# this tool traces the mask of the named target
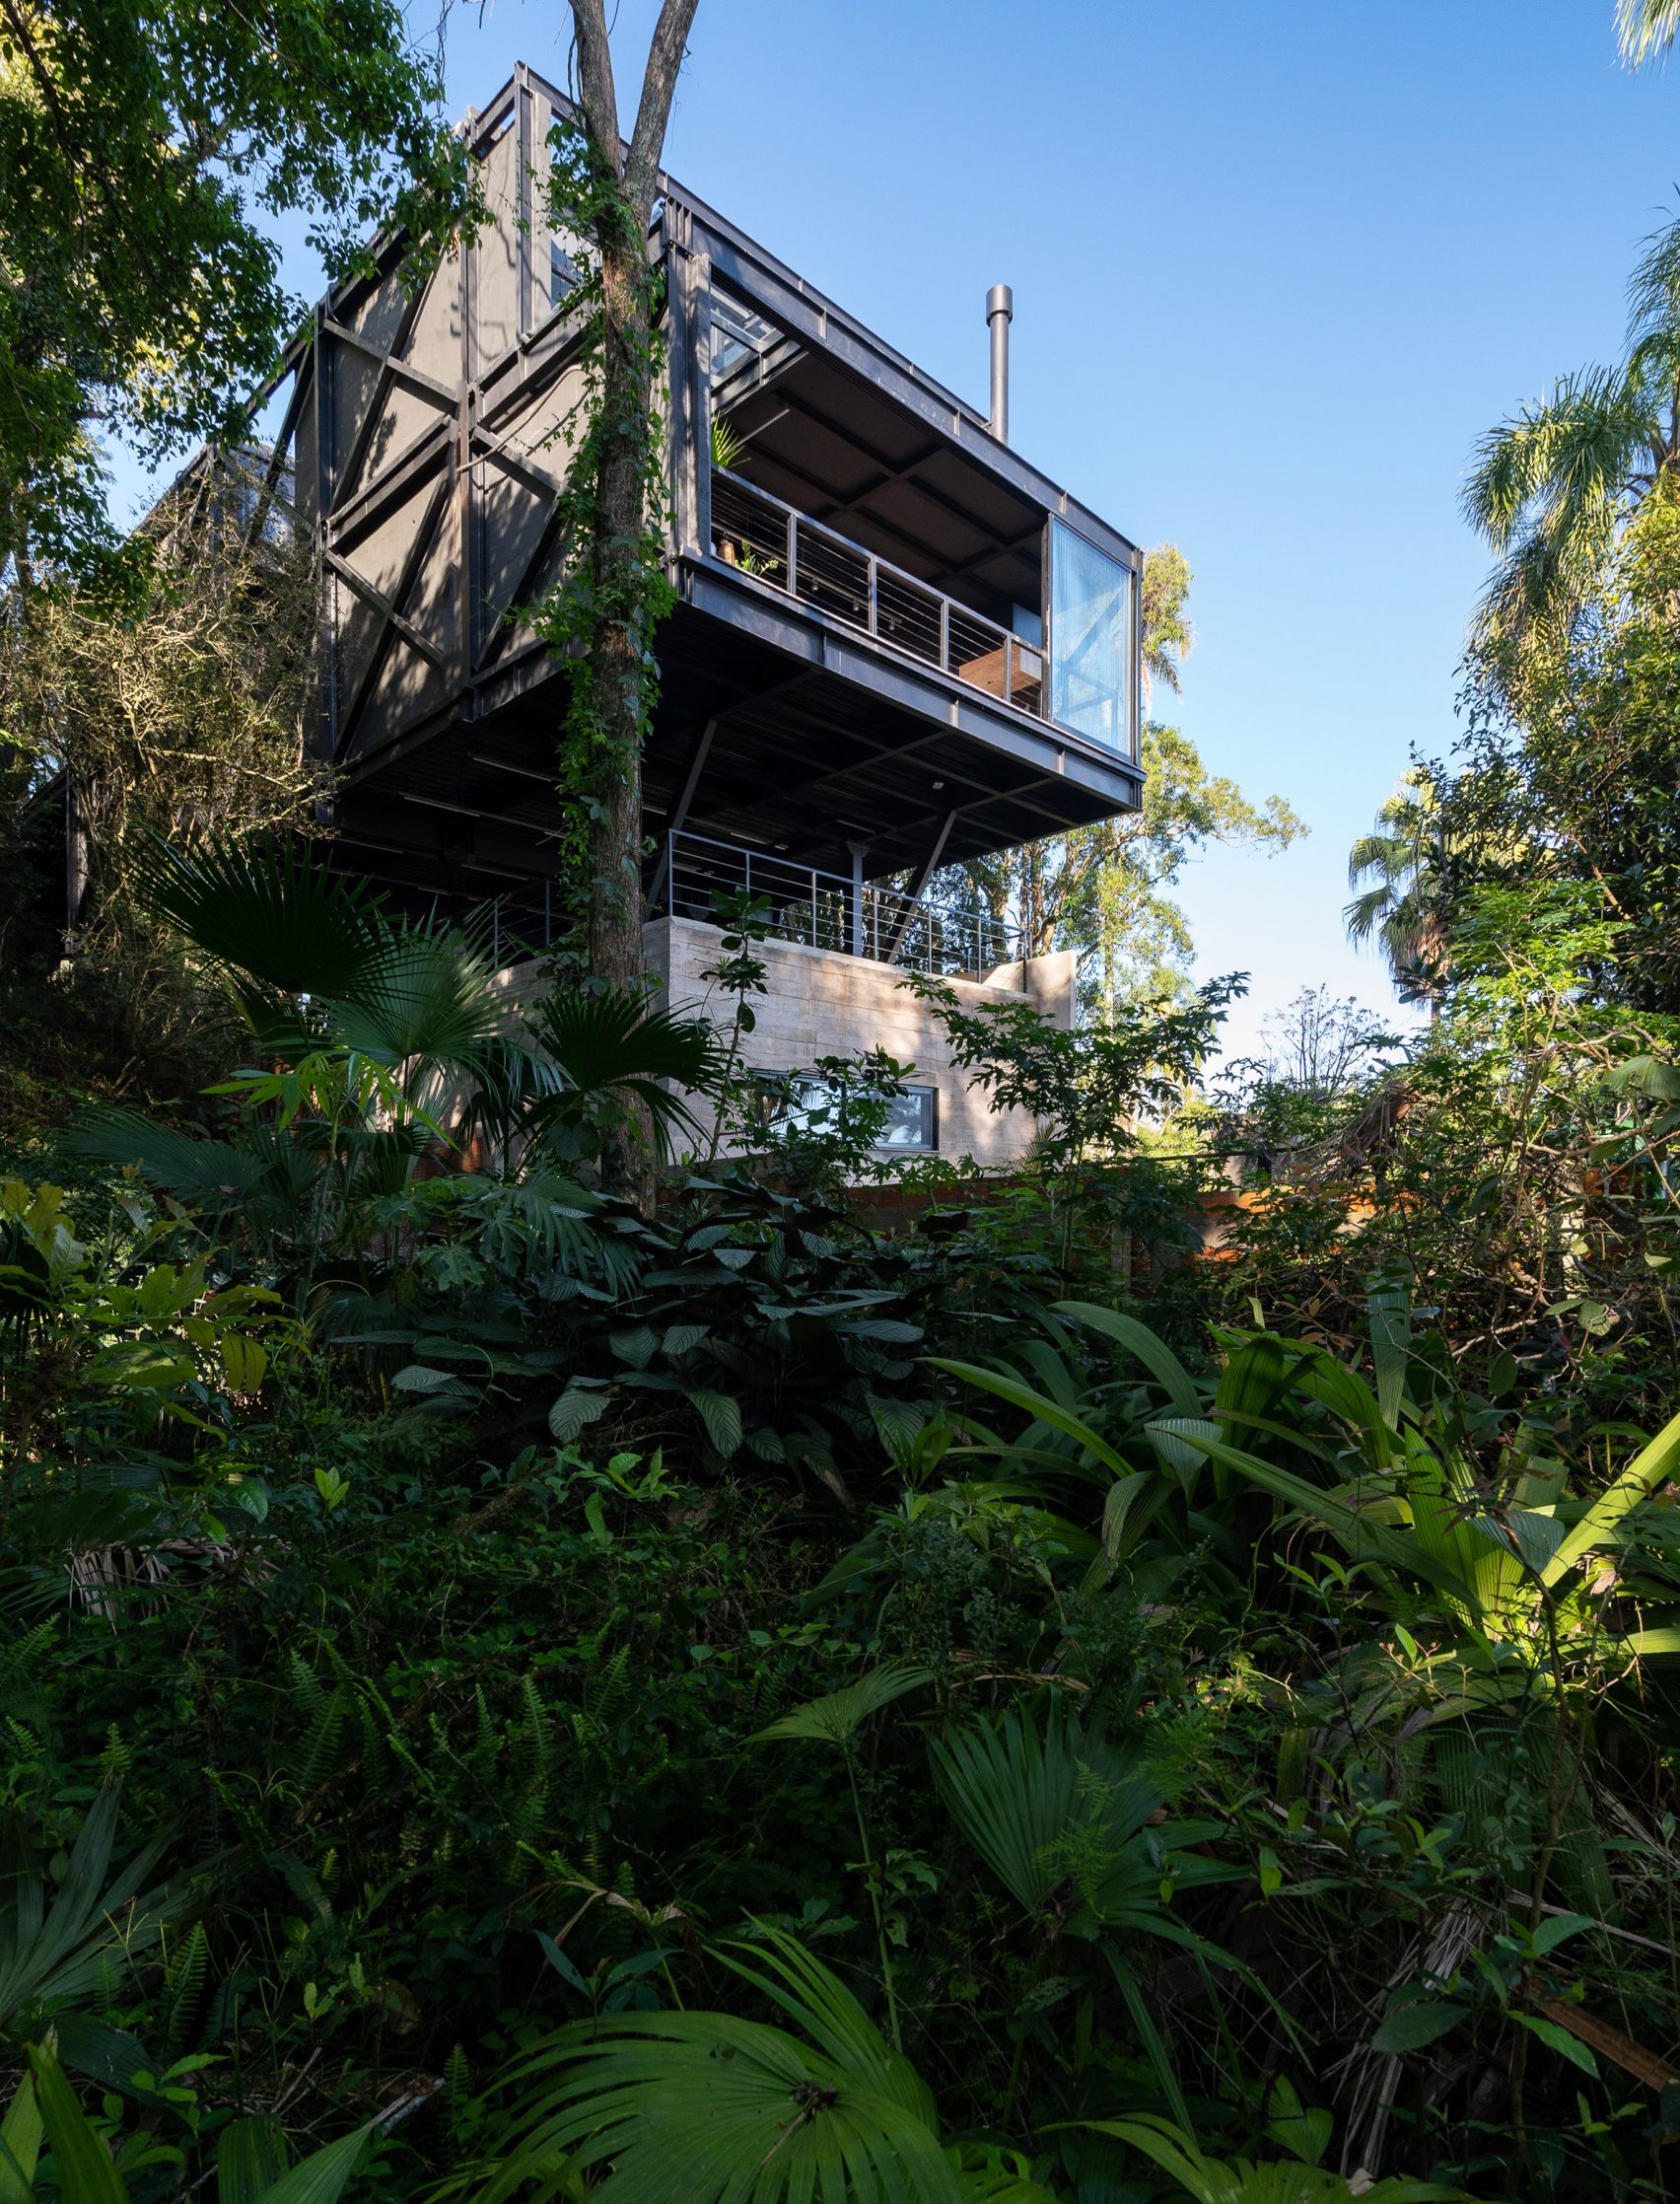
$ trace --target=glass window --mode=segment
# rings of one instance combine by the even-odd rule
[[[786,342],[779,328],[721,289],[714,289],[711,302],[712,319],[710,380],[714,391],[744,365],[755,362],[761,367],[774,348]]]
[[[911,1086],[887,1102],[887,1115],[877,1147],[897,1151],[936,1152],[938,1147],[937,1126],[937,1089]]]
[[[806,1138],[838,1134],[843,1130],[844,1096],[836,1086],[816,1075],[759,1072],[758,1114],[765,1129]],[[935,1153],[938,1149],[937,1089],[909,1085],[901,1095],[887,1099],[880,1136],[873,1145],[878,1150]]]
[[[1130,755],[1133,614],[1132,572],[1060,522],[1051,523],[1051,717],[1060,725]]]

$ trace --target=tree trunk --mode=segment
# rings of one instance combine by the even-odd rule
[[[646,705],[645,633],[636,613],[645,511],[645,442],[653,395],[644,367],[651,338],[646,269],[626,264],[630,256],[620,248],[610,259],[602,254],[603,310],[602,417],[609,433],[602,439],[591,562],[595,579],[595,600],[606,612],[590,643],[592,721],[600,738],[605,771],[594,795],[589,833],[588,955],[591,974],[612,984],[634,984],[641,976],[642,738]]]
[[[595,762],[587,789],[561,792],[588,800],[586,939],[590,972],[601,982],[632,986],[641,978],[642,743],[652,704],[651,614],[663,574],[650,575],[648,542],[650,466],[663,457],[654,450],[654,280],[645,248],[672,96],[698,0],[662,0],[630,145],[622,141],[603,0],[572,0],[578,102],[601,189],[592,239],[599,263],[600,376],[593,528],[585,551],[592,617],[587,637],[586,708]],[[652,1207],[656,1172],[646,1124],[641,1139],[615,1143],[603,1159],[603,1176],[646,1208]]]

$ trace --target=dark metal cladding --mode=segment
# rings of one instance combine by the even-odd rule
[[[986,417],[936,383],[669,178],[648,246],[666,269],[670,556],[678,605],[660,635],[661,700],[646,758],[647,825],[773,848],[802,863],[851,873],[864,847],[872,879],[998,850],[1137,807],[1137,548],[1012,451]],[[333,863],[364,872],[417,904],[546,898],[561,821],[552,778],[563,671],[522,618],[562,570],[556,517],[582,388],[576,316],[568,313],[577,242],[555,232],[532,164],[568,102],[523,63],[492,104],[464,126],[482,167],[491,219],[470,249],[448,256],[417,288],[403,282],[403,239],[385,240],[375,273],[330,295],[261,402],[277,413],[269,473],[295,488],[294,524],[315,534],[322,578],[322,748],[340,764]],[[1054,718],[1083,676],[1051,620],[1052,533],[1129,593],[1128,673],[1108,674],[1102,738]]]

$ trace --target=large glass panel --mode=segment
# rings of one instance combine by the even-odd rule
[[[1051,572],[1051,717],[1059,724],[1115,749],[1130,753],[1133,612],[1131,571],[1060,522],[1052,522]]]

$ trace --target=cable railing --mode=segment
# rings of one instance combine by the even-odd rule
[[[1033,716],[1047,716],[1047,691],[1042,651],[722,466],[712,466],[712,548],[725,563]]]
[[[745,895],[761,901],[768,938],[865,958],[942,976],[979,978],[1020,958],[1019,929],[985,909],[920,901],[907,894],[794,862],[781,855],[679,831],[669,836],[656,880],[654,903],[675,918],[718,924],[721,903]]]

